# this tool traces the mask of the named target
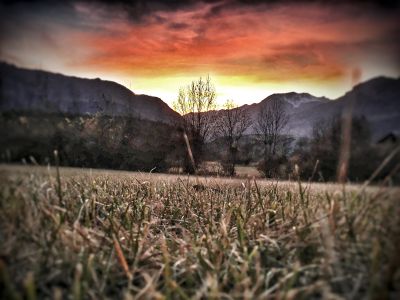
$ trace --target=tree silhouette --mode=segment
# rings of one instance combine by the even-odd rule
[[[289,119],[285,109],[285,104],[281,101],[277,99],[271,99],[264,104],[259,112],[255,126],[256,133],[263,144],[264,150],[264,155],[263,170],[264,174],[270,177],[274,175],[276,165],[273,161],[280,161],[277,157],[277,151],[280,145],[283,144],[286,139],[284,133]]]
[[[182,126],[184,133],[188,135],[195,166],[192,167],[188,164],[185,165],[185,170],[193,173],[201,161],[203,148],[205,141],[211,137],[213,125],[214,115],[212,111],[216,109],[216,95],[215,88],[212,84],[209,75],[204,79],[200,78],[197,80],[193,81],[187,86],[179,90],[178,98],[173,106],[176,111],[182,115]]]
[[[228,147],[228,152],[227,159],[223,162],[224,168],[227,173],[232,176],[235,174],[235,167],[237,159],[238,145],[239,140],[241,139],[246,129],[250,127],[252,123],[247,112],[243,107],[239,107],[231,100],[227,100],[224,105],[224,109],[218,112],[218,117],[216,123],[216,133],[218,137],[222,137],[224,141]]]

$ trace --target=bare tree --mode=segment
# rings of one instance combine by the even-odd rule
[[[274,171],[271,165],[277,154],[277,151],[280,145],[284,143],[285,139],[285,130],[289,119],[285,109],[284,103],[278,99],[271,99],[264,104],[259,112],[255,126],[256,132],[264,147],[264,166],[263,170],[266,175],[273,176]]]
[[[227,159],[224,163],[224,168],[229,175],[233,176],[235,173],[235,166],[237,161],[238,143],[242,137],[246,129],[250,127],[252,123],[247,112],[243,107],[239,107],[231,100],[227,100],[224,105],[224,109],[219,112],[216,124],[215,130],[218,137],[222,137],[224,141],[228,147],[228,152]]]
[[[180,89],[177,101],[174,104],[174,109],[182,115],[184,134],[188,134],[190,142],[194,160],[196,168],[200,162],[205,141],[211,136],[212,132],[214,116],[210,111],[215,110],[216,106],[216,95],[215,88],[212,84],[209,75],[204,80],[200,77],[197,81],[193,81],[185,88]],[[188,171],[194,171],[187,166]]]

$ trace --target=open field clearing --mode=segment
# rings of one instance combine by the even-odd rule
[[[243,166],[239,165],[235,167],[236,171],[236,174],[239,176],[253,176],[257,178],[262,176],[259,171],[258,171],[256,167],[248,166]]]
[[[111,299],[342,299],[398,299],[400,292],[400,198],[399,188],[364,187],[360,185],[312,184],[295,182],[276,182],[264,180],[193,177],[113,171],[66,168],[53,168],[0,165],[0,299]]]

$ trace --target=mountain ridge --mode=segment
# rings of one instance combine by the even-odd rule
[[[141,117],[153,121],[160,121],[166,123],[172,123],[180,118],[179,114],[172,110],[167,104],[157,97],[134,93],[119,83],[98,78],[90,79],[39,70],[23,69],[0,61],[0,111],[40,111],[62,113],[71,113],[80,115],[93,114],[100,112],[106,115]]]
[[[307,136],[311,136],[313,126],[319,122],[329,119],[341,114],[346,107],[348,103],[353,102],[353,115],[358,116],[365,116],[370,123],[372,136],[374,140],[392,131],[400,130],[400,78],[393,78],[380,76],[358,84],[339,98],[331,99],[324,97],[316,97],[307,93],[296,93],[292,92],[288,93],[273,94],[267,97],[260,102],[249,106],[240,106],[247,110],[254,123],[256,121],[258,112],[261,106],[266,104],[270,100],[276,99],[284,102],[290,106],[286,106],[287,112],[289,116],[289,123],[286,130],[296,137]],[[302,97],[307,99],[304,101],[295,101]],[[251,130],[246,133],[252,133]]]
[[[91,114],[100,113],[113,116],[130,116],[168,123],[176,123],[182,117],[159,98],[142,94],[137,94],[118,83],[98,78],[88,79],[39,70],[23,69],[0,61],[0,111],[33,111],[56,112],[78,114]],[[295,137],[310,136],[314,125],[341,114],[350,101],[354,102],[353,113],[357,116],[365,116],[370,123],[374,140],[389,132],[400,130],[400,78],[394,78],[379,76],[358,84],[342,96],[335,99],[330,99],[326,97],[317,97],[310,94],[293,92],[272,94],[257,103],[247,104],[240,106],[245,109],[254,123],[262,106],[271,100],[276,99],[284,102],[289,116],[287,131]],[[254,133],[254,127],[245,132],[249,134]]]

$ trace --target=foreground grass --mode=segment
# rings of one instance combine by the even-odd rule
[[[330,186],[238,180],[211,180],[119,172],[97,172],[61,169],[59,176],[55,169],[0,166],[0,299],[41,299],[45,298],[66,299],[103,299],[107,298],[146,299],[280,299],[323,298],[327,299],[394,298],[400,296],[400,203],[398,190],[379,188],[364,190],[359,187]]]

